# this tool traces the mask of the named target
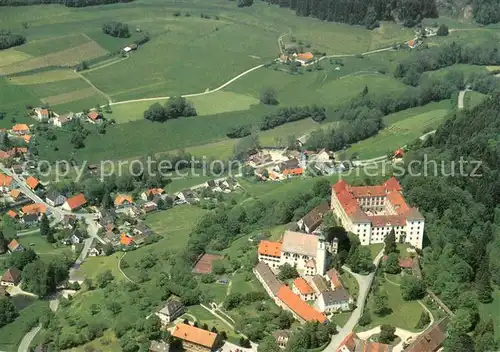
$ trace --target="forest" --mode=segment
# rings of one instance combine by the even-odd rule
[[[24,36],[16,34],[11,33],[11,31],[5,30],[0,30],[0,50],[6,49],[15,46],[21,45],[25,43],[26,42],[26,38]]]
[[[500,22],[500,3],[496,0],[475,0],[471,3],[473,3],[473,9],[474,19],[479,23],[485,25]]]
[[[406,26],[412,27],[417,24],[424,18],[434,18],[438,17],[438,10],[435,0],[325,0],[267,0],[271,3],[294,10],[298,16],[310,16],[325,21],[340,22],[355,25],[364,25],[368,28],[374,28],[378,26],[378,21],[385,20],[394,20],[402,22]]]
[[[497,92],[474,109],[455,112],[437,131],[435,136],[423,142],[417,141],[405,159],[406,164],[416,159],[422,161],[425,154],[428,160],[434,160],[449,166],[444,174],[429,175],[421,177],[407,175],[402,179],[405,195],[410,203],[419,207],[426,219],[426,236],[428,240],[423,252],[423,271],[425,282],[457,315],[450,321],[449,337],[446,342],[445,350],[450,352],[489,351],[496,350],[498,346],[493,334],[493,322],[480,320],[479,311],[479,304],[492,302],[492,284],[500,284],[500,209],[498,205],[500,197],[500,93]],[[473,164],[468,164],[463,175],[458,172],[458,163],[454,169],[458,174],[452,175],[453,162],[457,162],[461,159],[481,162],[481,168],[475,173],[481,176],[471,175]]]
[[[112,22],[105,23],[102,28],[103,32],[111,36],[121,38],[126,38],[130,37],[130,33],[128,25],[124,23],[112,21]]]

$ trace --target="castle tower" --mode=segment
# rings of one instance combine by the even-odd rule
[[[326,261],[327,253],[324,239],[322,235],[318,236],[318,242],[316,256],[316,273],[320,275],[324,275],[326,271]]]

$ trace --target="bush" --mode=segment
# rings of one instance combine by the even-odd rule
[[[240,126],[233,127],[226,133],[227,137],[232,138],[242,138],[251,134],[251,126],[249,125],[242,125]]]
[[[127,24],[119,22],[116,22],[112,21],[114,22],[105,23],[102,28],[102,29],[104,33],[114,37],[125,38],[131,37],[130,36],[130,34],[129,29]]]

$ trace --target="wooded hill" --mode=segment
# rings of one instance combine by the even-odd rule
[[[493,323],[489,321],[481,321],[479,314],[479,303],[488,303],[492,301],[492,284],[500,284],[500,190],[500,92],[496,92],[484,102],[470,111],[466,110],[454,113],[438,130],[433,138],[429,139],[421,147],[413,146],[414,151],[405,158],[406,163],[415,160],[423,160],[425,154],[428,160],[436,160],[439,166],[442,160],[447,166],[446,172],[450,174],[450,167],[455,161],[455,170],[458,174],[460,158],[479,161],[483,164],[477,171],[481,176],[405,176],[403,180],[405,195],[410,203],[418,206],[426,218],[426,234],[429,242],[424,250],[423,271],[426,283],[457,315],[452,318],[445,351],[461,352],[497,350],[497,345],[493,333]],[[473,171],[475,164],[468,164],[464,169],[469,173]]]

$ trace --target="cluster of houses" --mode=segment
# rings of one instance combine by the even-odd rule
[[[91,111],[86,114],[82,113],[83,112],[77,113],[70,112],[65,114],[59,115],[52,111],[46,108],[42,108],[38,107],[33,109],[30,115],[35,119],[40,122],[46,122],[55,126],[56,127],[62,127],[70,122],[74,119],[84,120],[90,123],[100,123],[103,121],[103,117],[101,113],[97,111]]]
[[[266,151],[262,150],[250,156],[246,163],[249,166],[255,168],[256,175],[263,181],[279,181],[303,175],[307,169],[316,175],[329,175],[346,170],[349,166],[344,163],[336,161],[335,154],[325,149],[315,151],[304,151],[300,152],[283,150],[279,151]]]

